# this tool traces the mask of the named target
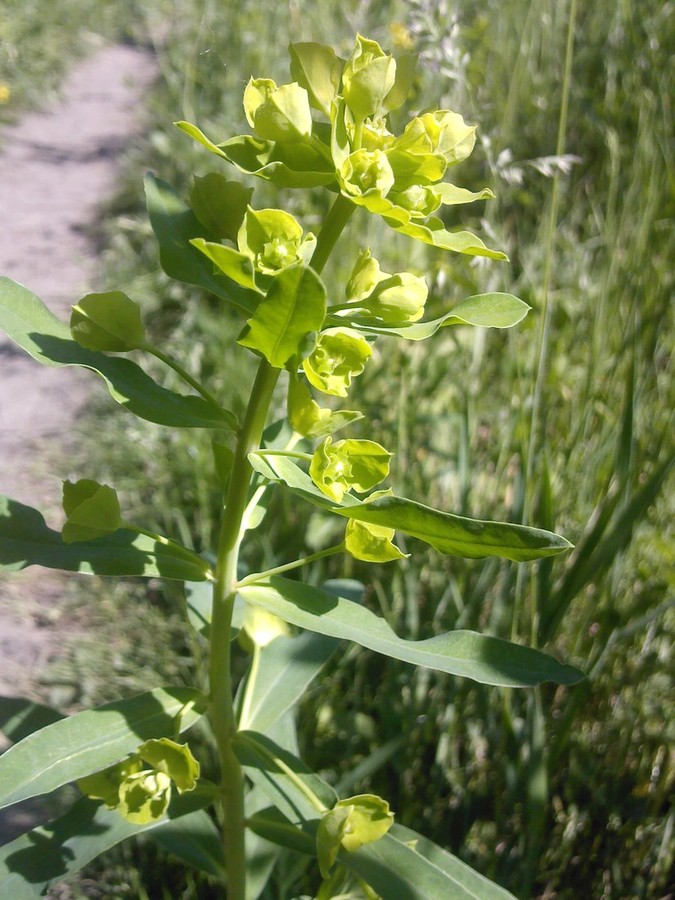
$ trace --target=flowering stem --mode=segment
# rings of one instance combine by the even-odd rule
[[[140,348],[154,356],[173,370],[188,384],[210,404],[219,409],[223,408],[215,397],[194,378],[178,363],[172,358],[159,349],[146,342]]]
[[[246,892],[245,821],[244,810],[244,776],[232,745],[237,729],[231,668],[231,627],[237,585],[237,570],[240,545],[250,513],[248,495],[254,473],[248,458],[250,452],[259,451],[263,432],[274,389],[281,371],[262,359],[252,389],[245,417],[236,442],[219,534],[212,604],[210,656],[209,660],[210,718],[220,758],[223,843],[227,872],[227,900],[245,900]],[[338,238],[356,207],[340,194],[329,212],[318,237],[311,264],[317,273],[321,272]]]
[[[239,582],[238,587],[242,587],[262,581],[274,575],[281,574],[294,569],[299,568],[323,558],[340,553],[344,552],[346,548],[345,541],[297,560],[269,569],[259,573],[254,573],[247,576]]]

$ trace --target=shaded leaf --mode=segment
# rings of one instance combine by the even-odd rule
[[[197,218],[212,235],[219,240],[226,239],[236,243],[238,231],[253,193],[253,188],[246,188],[238,182],[231,182],[219,173],[212,172],[202,177],[195,176],[193,188],[190,195],[190,205]]]
[[[241,587],[240,594],[246,601],[259,606],[299,627],[353,642],[396,659],[492,685],[516,687],[529,687],[548,681],[563,684],[573,684],[582,679],[583,674],[571,666],[560,664],[553,658],[533,649],[470,631],[456,631],[419,641],[410,641],[399,638],[384,619],[378,617],[366,608],[344,598],[336,597],[317,588],[273,575],[258,583]]]
[[[67,325],[55,317],[39,299],[26,288],[7,278],[0,277],[0,327],[17,344],[44,366],[78,366],[90,369],[103,377],[114,400],[139,417],[160,424],[175,427],[200,427],[234,429],[237,425],[234,415],[196,396],[185,396],[163,388],[149,377],[139,366],[128,359],[109,357],[105,354],[85,349],[72,339]]]
[[[259,666],[245,721],[240,722],[241,728],[267,733],[272,726],[301,699],[304,693],[338,646],[338,642],[330,637],[308,632],[295,637],[276,639],[261,652]]]
[[[0,897],[17,898],[41,896],[45,891],[81,869],[102,853],[126,839],[144,833],[151,833],[162,845],[188,863],[210,874],[223,878],[224,866],[220,841],[216,830],[207,814],[200,809],[212,801],[211,792],[198,792],[175,798],[168,809],[168,817],[144,826],[133,825],[100,803],[82,797],[63,815],[46,825],[32,830],[0,848]]]
[[[64,542],[60,533],[49,528],[39,511],[0,495],[0,570],[19,570],[32,565],[41,565],[49,568],[91,574],[114,576],[156,576],[189,581],[204,581],[210,569],[208,562],[192,552],[172,544],[167,545],[125,529],[97,539],[68,544]]]
[[[178,714],[189,704],[179,722],[180,730],[186,730],[203,715],[207,700],[199,691],[187,688],[158,688],[151,691],[70,716],[35,732],[10,748],[0,759],[0,808],[41,794],[48,793],[63,785],[110,766],[136,750],[142,741],[173,734]]]
[[[23,698],[11,697],[0,697],[0,730],[11,742],[17,743],[30,734],[64,718],[63,714],[52,708]]]
[[[145,342],[145,333],[139,306],[121,291],[88,294],[72,307],[70,326],[72,338],[81,346],[91,350],[100,351],[125,352],[142,347]]]
[[[224,300],[235,309],[246,315],[251,315],[257,304],[257,295],[232,282],[226,282],[214,274],[212,263],[197,249],[189,243],[194,239],[214,240],[216,236],[208,231],[199,221],[193,212],[185,205],[168,184],[150,174],[145,179],[146,204],[151,224],[159,244],[161,265],[165,272],[174,279],[201,287]]]

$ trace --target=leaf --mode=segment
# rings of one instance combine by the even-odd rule
[[[109,535],[123,527],[117,495],[114,489],[106,485],[102,485],[90,479],[82,479],[75,483],[68,481],[63,482],[63,508],[67,518],[62,530],[62,537],[65,543],[70,543],[90,540]]]
[[[126,352],[142,347],[145,342],[145,334],[139,306],[121,291],[88,294],[73,306],[70,323],[71,336],[79,345],[88,349],[98,351]]]
[[[335,172],[329,154],[325,155],[308,144],[283,144],[258,139],[250,135],[241,135],[217,145],[210,140],[198,127],[182,121],[175,123],[180,129],[214,153],[231,163],[244,173],[257,176],[274,184],[278,187],[303,188],[331,185],[335,182]]]
[[[202,238],[194,238],[189,243],[213,263],[220,273],[241,286],[257,293],[261,293],[255,283],[253,264],[250,257],[232,248],[218,243],[206,241]]]
[[[255,584],[243,586],[239,592],[246,601],[257,605],[299,627],[353,642],[396,659],[492,685],[515,687],[529,687],[548,681],[563,684],[572,684],[584,677],[579,671],[533,649],[469,631],[456,631],[419,641],[409,641],[399,638],[385,621],[366,608],[346,599],[328,594],[317,588],[276,576],[272,576]]]
[[[389,495],[369,501],[359,501],[345,493],[341,505],[337,505],[318,490],[308,475],[288,458],[250,453],[249,458],[253,467],[268,479],[285,483],[292,491],[315,505],[343,516],[395,529],[426,542],[443,553],[468,558],[483,558],[489,556],[497,556],[519,562],[552,556],[570,549],[571,545],[564,537],[544,530],[508,523],[471,519],[439,511],[407,499]]]
[[[190,205],[199,222],[218,240],[227,239],[236,244],[238,231],[253,193],[253,188],[246,188],[238,182],[231,182],[219,173],[212,172],[202,177],[195,176],[193,188],[190,195]]]
[[[151,224],[159,244],[161,265],[165,272],[174,279],[201,287],[224,300],[243,315],[251,315],[255,309],[258,297],[255,293],[245,290],[235,283],[225,282],[213,273],[212,263],[190,243],[193,239],[202,238],[208,241],[216,238],[199,221],[191,210],[182,202],[169,185],[150,174],[145,179],[146,204]]]
[[[99,539],[68,544],[64,542],[60,533],[49,528],[39,511],[0,495],[0,570],[19,570],[32,565],[41,565],[50,568],[89,574],[119,576],[156,576],[189,581],[205,581],[210,570],[208,562],[192,552],[173,544],[165,545],[146,536],[123,529]]]
[[[450,898],[454,900],[516,900],[510,894],[447,852],[410,829],[394,824],[388,833],[375,842],[350,852],[343,849],[338,854],[339,863],[365,880],[381,897],[405,900],[429,900],[433,898]],[[253,831],[267,840],[301,853],[315,855],[319,815],[310,805],[307,809],[302,780],[287,778],[282,783],[273,772],[273,766],[268,764],[267,779],[262,768],[254,771],[265,785],[268,795],[273,798],[276,808],[262,810],[250,817],[249,825]],[[325,781],[314,774],[312,784],[314,790],[324,792],[327,801],[331,790]],[[286,756],[291,771],[304,773],[305,767],[299,760]],[[296,808],[306,808],[306,818],[299,817],[292,811]],[[292,810],[290,817],[284,812],[284,808]],[[331,809],[334,804],[327,802],[326,806]],[[261,737],[252,735],[256,741]]]
[[[359,319],[358,314],[354,317],[344,314],[331,317],[331,321],[348,321],[351,326],[365,333],[381,335],[392,335],[415,341],[424,340],[435,334],[440,328],[453,325],[470,325],[479,327],[508,328],[514,326],[526,316],[530,308],[525,302],[514,296],[506,293],[496,292],[472,296],[462,301],[442,317],[433,320],[404,324],[396,326],[373,324],[366,320]]]
[[[110,766],[137,750],[140,743],[151,738],[158,738],[174,733],[177,715],[189,704],[179,721],[180,731],[190,728],[203,714],[208,700],[199,691],[187,688],[158,688],[152,691],[79,713],[51,724],[11,747],[0,759],[0,808],[42,794],[48,793],[61,786]]]
[[[297,265],[282,271],[274,279],[265,298],[259,305],[254,315],[248,322],[248,331],[237,341],[241,345],[261,352],[273,367],[282,368],[294,356],[301,353],[308,338],[320,329],[325,317],[326,305],[326,293],[321,279],[308,267]]]
[[[393,217],[383,214],[384,221],[397,232],[414,238],[438,248],[474,256],[482,256],[498,260],[507,260],[508,258],[503,252],[490,249],[476,236],[467,231],[448,232],[441,219],[433,217],[428,218],[423,225],[412,221],[405,224],[397,221]]]
[[[65,717],[62,714],[48,706],[22,698],[10,697],[0,697],[0,730],[12,743],[17,743],[30,734]]]
[[[191,794],[175,798],[168,809],[168,817],[144,826],[133,825],[105,806],[87,798],[81,798],[63,815],[46,825],[34,829],[0,848],[0,896],[16,898],[43,896],[46,890],[80,870],[99,855],[124,840],[148,832],[168,850],[201,870],[222,878],[224,873],[224,864],[219,836],[208,815],[199,809],[212,801],[211,793],[195,791]]]
[[[240,728],[266,733],[289,710],[301,699],[305,691],[337,648],[337,641],[324,635],[305,633],[295,637],[276,639],[262,651],[254,687],[249,702],[246,720],[240,722]]]
[[[211,582],[203,581],[199,583],[194,582],[185,585],[186,592],[187,617],[192,627],[199,633],[208,639],[210,632],[213,593],[213,587]],[[237,595],[235,599],[232,622],[232,638],[234,639],[243,625],[245,606],[244,602]]]
[[[312,42],[299,42],[289,44],[291,77],[307,90],[312,106],[330,117],[331,105],[339,90],[342,65],[333,48],[329,46]]]
[[[377,841],[353,853],[344,852],[339,855],[340,862],[347,868],[362,878],[382,897],[395,897],[399,900],[428,900],[432,898],[451,898],[455,900],[516,900],[512,895],[436,845],[409,829],[394,825],[389,833]],[[415,846],[410,845],[414,840]]]
[[[90,369],[103,377],[114,400],[139,417],[160,424],[175,427],[198,427],[236,429],[237,423],[234,415],[196,396],[185,396],[163,388],[149,377],[139,366],[127,359],[110,357],[81,347],[71,338],[68,326],[55,317],[40,300],[25,287],[4,277],[0,277],[0,329],[41,364],[49,366],[79,366]]]
[[[238,731],[232,742],[234,752],[251,780],[293,824],[318,819],[324,811],[333,807],[338,798],[332,788],[326,782],[313,772],[299,759],[262,734],[251,731]]]
[[[312,437],[323,437],[333,434],[363,417],[362,412],[349,410],[334,410],[320,407],[313,398],[307,385],[297,377],[296,373],[292,372],[289,375],[287,408],[289,421],[294,431],[303,436]]]

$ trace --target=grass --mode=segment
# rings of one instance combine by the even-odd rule
[[[419,96],[460,111],[480,124],[481,144],[461,178],[492,185],[499,199],[472,212],[475,221],[512,259],[501,266],[444,259],[396,239],[379,248],[364,216],[355,229],[391,272],[411,262],[433,282],[430,313],[479,290],[510,289],[533,305],[527,321],[511,333],[446,331],[433,347],[398,346],[360,379],[355,392],[383,443],[395,450],[394,485],[397,491],[459,513],[524,521],[560,530],[577,545],[568,559],[535,567],[444,559],[411,543],[412,560],[368,574],[367,602],[406,637],[421,638],[453,628],[474,628],[544,647],[583,667],[590,678],[580,687],[527,693],[485,688],[348,649],[301,710],[301,739],[307,760],[347,790],[373,790],[389,797],[400,821],[420,829],[522,897],[662,897],[672,862],[668,723],[673,615],[667,479],[673,448],[669,398],[672,195],[665,190],[672,136],[666,28],[672,2],[584,6],[576,12],[570,61],[570,106],[563,148],[557,144],[571,5],[527,0],[442,3],[346,3],[328,10],[300,0],[287,5],[174,1],[145,3],[134,28],[157,49],[164,81],[149,100],[148,138],[130,160],[127,179],[99,234],[105,273],[101,289],[119,287],[145,302],[151,326],[175,348],[189,348],[183,361],[217,390],[243,382],[244,355],[224,358],[225,336],[238,328],[213,301],[158,274],[155,246],[140,208],[139,173],[150,167],[178,186],[218,165],[167,124],[186,117],[222,139],[244,129],[240,93],[249,73],[284,80],[288,39],[322,39],[346,51],[356,29],[391,45],[392,36],[416,41],[424,57]],[[123,492],[129,512],[201,549],[211,547],[215,497],[210,485],[212,451],[205,434],[186,432],[170,436],[106,409],[107,427],[83,476],[107,477]],[[316,542],[331,524],[281,500],[263,541],[250,549],[250,565],[279,563]],[[187,665],[199,665],[199,652],[160,609],[172,651]],[[153,642],[130,652],[140,667],[173,664]],[[142,600],[113,598],[103,605],[114,631],[116,608],[141,618]],[[321,212],[312,199],[290,195],[292,209],[309,228]],[[311,577],[365,575],[355,563],[318,566]],[[352,238],[327,278],[344,278],[358,245]],[[86,656],[77,678],[96,677],[96,661]],[[274,204],[273,192],[256,185],[256,205]],[[347,785],[348,773],[357,763],[361,774]],[[181,598],[161,599],[172,612]]]

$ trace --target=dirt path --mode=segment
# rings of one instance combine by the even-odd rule
[[[62,100],[50,110],[30,115],[0,135],[0,273],[25,284],[62,318],[67,319],[70,305],[90,290],[96,289],[96,262],[85,229],[96,219],[98,205],[114,188],[119,163],[139,130],[140,98],[156,73],[151,56],[130,47],[103,47],[73,68],[63,87]],[[0,334],[0,492],[41,509],[52,525],[59,525],[60,481],[72,473],[54,470],[54,455],[67,447],[67,431],[94,380],[81,370],[42,368]],[[21,574],[0,574],[0,695],[32,693],[37,677],[65,637],[64,625],[59,623],[58,600],[69,587],[68,576],[33,568]]]

